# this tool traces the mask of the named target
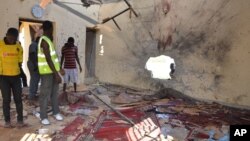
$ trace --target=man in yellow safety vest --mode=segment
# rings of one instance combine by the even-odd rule
[[[59,74],[60,69],[60,65],[56,52],[53,42],[53,35],[52,37],[53,31],[53,26],[52,22],[48,21],[44,21],[42,26],[43,30],[43,35],[40,39],[38,45],[38,67],[41,80],[40,94],[39,97],[40,111],[40,115],[41,123],[44,125],[48,125],[51,123],[49,122],[47,112],[48,100],[50,97],[52,107],[53,115],[54,116],[56,120],[62,121],[63,119],[62,115],[60,113],[58,102],[58,98],[59,84],[62,80]]]

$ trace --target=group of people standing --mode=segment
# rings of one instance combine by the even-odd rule
[[[37,93],[39,80],[41,81],[39,98],[40,116],[41,123],[44,125],[49,125],[50,123],[47,113],[47,109],[49,100],[51,101],[53,116],[56,120],[61,121],[63,120],[63,116],[60,113],[58,101],[59,85],[62,81],[62,79],[59,73],[61,69],[65,69],[63,91],[66,91],[66,85],[69,81],[73,82],[74,86],[74,90],[76,93],[77,73],[76,61],[78,64],[81,73],[82,69],[79,60],[77,48],[74,44],[74,38],[70,37],[67,42],[62,48],[62,55],[60,63],[57,55],[53,41],[53,25],[51,21],[44,21],[42,25],[43,35],[31,43],[29,50],[29,58],[27,64],[31,77],[30,81],[29,98],[30,100],[34,100]],[[11,93],[13,93],[13,96],[16,107],[17,115],[17,122],[16,126],[21,127],[25,125],[23,119],[22,89],[21,79],[20,79],[22,60],[23,62],[23,50],[20,43],[17,40],[19,34],[17,28],[9,28],[4,39],[0,41],[0,85],[2,96],[3,101],[4,127],[8,128],[12,127],[10,116],[10,111]]]

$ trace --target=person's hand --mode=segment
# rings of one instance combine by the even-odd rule
[[[62,82],[62,80],[59,74],[57,73],[56,72],[54,76],[55,78],[55,79],[58,84]]]
[[[80,74],[82,71],[82,69],[80,65]]]
[[[59,71],[62,76],[66,75],[65,74],[65,70],[64,69],[60,69],[60,71]]]

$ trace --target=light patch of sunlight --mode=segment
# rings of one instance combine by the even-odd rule
[[[20,42],[22,47],[24,48],[25,42],[25,29],[23,26],[21,29],[21,32],[19,32],[19,42]],[[23,64],[22,67],[24,71],[25,69],[24,65]]]
[[[102,45],[103,37],[102,33],[100,36],[99,44]]]
[[[24,32],[24,28],[22,28],[20,33],[19,34],[19,40],[21,43],[22,47],[23,47],[25,43]]]
[[[131,127],[126,131],[127,139],[130,141],[139,141],[137,140],[144,141],[158,140],[163,141],[170,141],[164,138],[166,137],[161,133],[160,127],[159,127],[153,122],[151,118],[147,118],[145,119]]]
[[[20,141],[52,141],[52,137],[51,139],[48,134],[38,134],[30,133],[26,133],[22,138]]]
[[[104,46],[102,45],[99,52],[99,55],[102,56],[104,55]]]
[[[151,72],[151,76],[152,78],[161,79],[171,79],[170,73],[171,71],[171,64],[173,64],[173,68],[175,69],[175,63],[174,59],[168,56],[162,55],[160,56],[154,57],[150,57],[146,63],[145,68],[149,71]]]
[[[100,35],[99,44],[101,45],[100,48],[99,55],[102,56],[104,55],[104,51],[103,38],[103,34]]]

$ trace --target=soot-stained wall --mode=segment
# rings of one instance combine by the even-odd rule
[[[185,94],[199,99],[210,100],[236,106],[250,106],[249,84],[250,80],[248,60],[250,59],[250,50],[249,46],[250,42],[250,9],[250,1],[246,0],[167,0],[152,0],[148,1],[142,0],[133,0],[129,1],[139,15],[137,18],[129,12],[124,13],[115,19],[122,31],[119,31],[115,24],[111,21],[99,26],[100,29],[98,33],[96,67],[96,75],[100,81],[124,85],[141,88],[157,89],[163,86],[173,88]],[[145,63],[150,56],[157,56],[162,54],[170,56],[175,59],[176,65],[175,77],[171,80],[155,80],[150,77],[150,73],[145,70]],[[119,2],[102,5],[99,14],[99,20],[113,16],[127,7],[125,3],[121,1]]]

